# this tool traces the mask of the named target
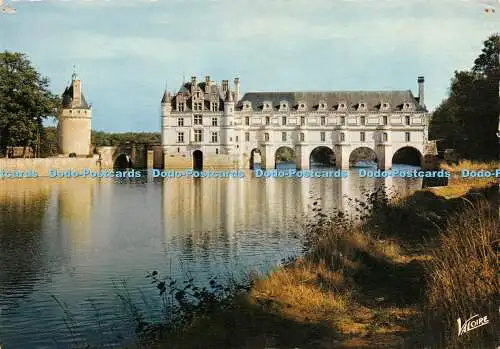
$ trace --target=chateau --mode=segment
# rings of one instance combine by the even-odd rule
[[[422,159],[427,141],[429,114],[424,103],[424,77],[418,77],[418,96],[414,96],[411,90],[375,91],[280,92],[249,92],[240,97],[240,79],[235,77],[233,87],[226,79],[218,86],[208,75],[202,82],[192,77],[190,82],[184,83],[176,93],[164,92],[161,102],[161,133],[165,168],[250,168],[260,157],[262,168],[275,168],[278,150],[283,147],[289,148],[298,169],[310,168],[312,154],[319,149],[330,152],[337,168],[349,169],[351,153],[359,148],[367,148],[371,150],[380,169],[391,169],[395,155],[406,151],[413,152],[417,159]]]

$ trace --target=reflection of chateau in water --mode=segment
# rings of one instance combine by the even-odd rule
[[[377,179],[373,178],[359,178],[353,170],[349,177],[343,179],[337,178],[320,179],[306,178],[299,179],[269,178],[251,178],[253,173],[247,173],[247,177],[242,179],[201,179],[164,180],[162,189],[164,242],[173,250],[184,249],[191,259],[197,252],[214,248],[213,243],[220,247],[227,242],[230,250],[237,250],[242,243],[251,244],[253,240],[247,236],[256,234],[255,243],[260,243],[268,237],[276,238],[288,234],[296,234],[307,220],[314,218],[312,209],[315,202],[326,213],[336,210],[342,210],[348,213],[355,213],[355,209],[347,198],[358,198],[362,200],[366,193],[381,190],[389,194],[397,189],[407,193],[421,187],[421,179],[410,180],[394,178]]]
[[[63,232],[62,236],[68,237],[67,238],[74,248],[91,246],[91,236],[92,222],[91,217],[94,192],[94,185],[95,181],[91,180],[60,180],[57,185],[58,189],[58,217]]]

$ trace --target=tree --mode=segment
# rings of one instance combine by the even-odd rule
[[[451,84],[448,98],[442,102],[433,114],[429,130],[431,139],[438,139],[439,149],[454,148],[464,157],[474,160],[488,160],[498,158],[496,133],[500,108],[499,92],[500,70],[498,60],[498,53],[500,49],[500,39],[499,35],[492,35],[485,43],[481,53],[475,61],[471,71],[455,71]]]
[[[48,88],[49,84],[48,78],[42,77],[31,64],[25,54],[6,51],[0,54],[0,153],[5,153],[8,146],[34,146],[43,129],[42,123],[48,116],[57,116],[57,108],[60,104],[59,98],[51,93]]]

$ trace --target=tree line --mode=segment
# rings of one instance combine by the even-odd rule
[[[499,92],[500,70],[499,58],[500,48],[500,35],[492,35],[485,41],[481,52],[474,62],[472,69],[464,71],[455,71],[452,79],[448,97],[441,103],[433,113],[429,127],[429,139],[437,140],[438,150],[455,149],[464,158],[472,160],[485,161],[499,159],[499,140],[497,135],[499,124],[500,103]]]

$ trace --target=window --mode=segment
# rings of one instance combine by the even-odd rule
[[[360,135],[360,140],[361,142],[365,142],[365,132],[361,132]]]
[[[250,141],[250,136],[249,132],[246,132],[245,135],[245,141],[248,141],[246,142]]]
[[[321,132],[320,135],[320,141],[322,142],[326,141],[326,134],[325,132]]]
[[[178,111],[183,112],[184,112],[185,108],[185,104],[183,103],[178,103],[177,108]]]
[[[211,135],[211,139],[212,143],[214,143],[218,142],[218,133],[216,132],[212,132]]]
[[[211,111],[216,111],[218,110],[218,106],[216,102],[212,102],[211,105]]]
[[[267,143],[269,140],[269,133],[265,133],[264,137],[265,136],[264,138]]]
[[[198,110],[201,111],[203,110],[203,104],[204,103],[201,102],[197,103],[198,107]]]
[[[305,125],[305,117],[302,116],[300,119],[300,123],[301,125]]]
[[[405,132],[405,140],[406,142],[410,142],[410,132]]]
[[[201,142],[202,140],[202,130],[195,130],[194,133],[194,141],[197,142]]]
[[[182,132],[178,132],[177,137],[177,143],[184,143],[184,133]]]
[[[216,117],[212,117],[212,126],[217,126],[218,124],[218,119]]]
[[[360,120],[361,125],[365,125],[366,123],[366,117],[362,116],[361,115]]]
[[[180,148],[178,146],[177,150],[178,154],[180,152]]]
[[[215,150],[216,155],[217,154],[219,154],[219,150],[217,147]]]
[[[282,125],[286,125],[287,123],[287,118],[286,117],[282,117]]]
[[[324,116],[322,116],[320,120],[321,127],[322,126],[324,126],[326,122],[326,120]]]
[[[345,117],[341,117],[340,120],[341,125],[345,125]]]
[[[340,133],[340,140],[341,142],[345,141],[345,134],[344,133]]]
[[[268,125],[270,124],[270,117],[266,117],[265,120],[265,124]]]
[[[250,125],[250,121],[249,117],[245,117],[245,125],[248,125],[246,126]]]
[[[382,141],[386,142],[388,139],[388,134],[384,132],[382,136],[383,136],[382,139]]]
[[[194,115],[194,125],[202,125],[202,115]]]
[[[182,118],[178,118],[177,123],[178,126],[184,126],[184,119]]]
[[[405,119],[405,123],[406,125],[410,125],[410,116],[406,116]]]
[[[286,141],[287,137],[287,133],[286,132],[282,132],[282,138],[281,136],[282,140],[282,141]]]
[[[239,142],[239,136],[235,136],[235,141],[238,142]]]
[[[383,125],[387,125],[388,124],[388,120],[387,116],[383,116]]]
[[[299,138],[301,142],[304,142],[305,138],[305,137],[304,133],[300,133],[300,137],[299,135],[300,138]]]

